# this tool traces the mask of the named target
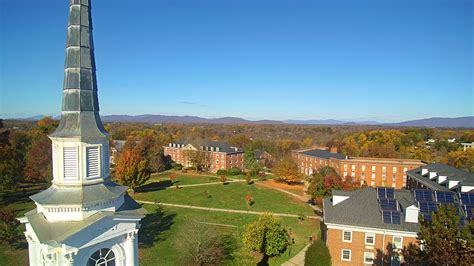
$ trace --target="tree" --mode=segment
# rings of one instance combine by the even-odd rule
[[[452,151],[446,154],[445,158],[442,159],[442,162],[452,166],[458,168],[474,173],[474,149],[468,149],[465,151]]]
[[[51,181],[52,177],[52,153],[51,142],[49,138],[45,135],[41,135],[38,139],[33,142],[30,148],[27,153],[26,158],[26,165],[24,169],[24,178],[29,181],[35,181],[46,182]]]
[[[437,265],[474,265],[474,240],[473,234],[474,230],[474,222],[470,221],[467,225],[461,224],[460,216],[456,214],[456,208],[450,204],[447,208],[442,204],[436,212],[432,212],[432,218],[431,222],[422,220],[420,231],[417,238],[417,246],[411,246],[403,251],[408,260],[414,262],[424,262],[420,264]],[[418,248],[423,245],[422,249]]]
[[[242,239],[243,244],[248,250],[260,253],[263,257],[262,261],[266,261],[270,257],[282,254],[287,248],[290,242],[290,238],[286,229],[281,225],[280,221],[270,214],[265,214],[260,216],[258,220],[249,224],[245,227]]]
[[[205,167],[205,156],[203,152],[199,150],[186,150],[185,152],[184,150],[184,155],[190,163],[195,169],[196,173],[197,172],[202,168]]]
[[[257,176],[261,170],[261,167],[256,160],[255,157],[253,150],[251,148],[247,148],[245,151],[244,156],[244,168],[247,174],[253,177]]]
[[[359,183],[354,181],[352,177],[348,176],[343,178],[340,177],[334,168],[328,166],[324,166],[318,171],[314,172],[307,180],[309,184],[307,189],[307,193],[311,195],[317,199],[321,199],[328,196],[331,196],[333,190],[342,190],[347,191],[355,189],[360,187]]]
[[[296,162],[293,157],[289,156],[287,156],[278,162],[273,169],[273,171],[274,175],[279,179],[277,180],[283,181],[287,183],[299,182],[302,178],[302,175],[299,170]]]
[[[21,233],[19,227],[20,224],[18,220],[16,220],[14,212],[8,207],[0,207],[0,242],[4,245],[14,246],[18,244],[21,237]]]
[[[179,234],[176,241],[176,247],[182,257],[182,263],[186,265],[219,265],[223,259],[227,257],[231,253],[234,248],[233,239],[229,236],[220,234],[215,228],[209,226],[201,223],[191,221],[186,223],[184,229]]]
[[[125,149],[118,155],[117,162],[115,168],[115,175],[118,180],[122,184],[127,186],[133,190],[146,182],[151,177],[151,172],[149,168],[149,164],[148,160],[144,159],[139,152],[135,149]]]

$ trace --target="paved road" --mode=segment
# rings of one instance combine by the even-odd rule
[[[182,208],[192,209],[203,210],[218,212],[237,213],[245,214],[260,215],[264,214],[269,212],[248,211],[242,210],[227,209],[217,208],[204,207],[189,205],[176,204],[159,202],[136,200],[138,202],[144,204],[150,204],[164,206]],[[272,213],[273,215],[283,217],[291,217],[298,218],[299,216],[300,215],[281,213]],[[322,218],[318,216],[314,215],[308,215],[310,216],[306,216],[306,218],[311,219],[323,220],[322,219]]]

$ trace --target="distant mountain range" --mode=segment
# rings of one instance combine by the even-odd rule
[[[450,127],[455,128],[459,127],[468,128],[474,128],[474,116],[451,118],[446,118],[436,117],[424,119],[406,121],[397,123],[382,123],[375,121],[363,121],[359,122],[349,121],[344,121],[331,119],[323,120],[285,120],[281,121],[275,120],[261,120],[253,121],[235,117],[209,118],[204,118],[196,116],[179,116],[157,115],[146,114],[144,115],[131,116],[129,115],[110,115],[102,116],[102,120],[105,122],[125,122],[148,123],[172,123],[195,124],[288,124],[311,125],[376,125],[383,126],[406,127]],[[30,118],[22,119],[20,120],[30,120],[34,121],[40,119],[45,116],[35,116]]]

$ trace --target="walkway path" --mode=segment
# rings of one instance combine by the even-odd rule
[[[235,213],[248,214],[257,215],[261,215],[269,212],[248,211],[242,210],[227,209],[217,208],[204,207],[189,205],[176,204],[159,202],[136,200],[139,203],[146,204],[150,204],[164,206],[182,208],[192,209],[203,210],[219,212]],[[295,214],[277,213],[272,213],[273,215],[283,217],[292,217],[297,218],[301,216]],[[322,220],[322,218],[318,216],[314,215],[308,215],[310,216],[306,216],[306,218],[311,219],[315,219]]]
[[[309,197],[305,197],[280,188],[270,186],[263,183],[259,183],[257,182],[256,184],[269,188],[271,188],[282,192],[290,195],[306,203],[309,199]],[[315,205],[308,204],[311,208],[317,211],[318,211],[322,212],[321,208]]]
[[[305,263],[305,255],[307,250],[311,244],[311,243],[307,245],[299,252],[299,253],[292,258],[286,262],[281,265],[283,266],[303,266]]]

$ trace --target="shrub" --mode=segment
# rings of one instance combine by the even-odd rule
[[[184,165],[173,163],[172,166],[173,169],[176,170],[182,170],[183,166]]]
[[[243,173],[241,169],[239,168],[234,167],[232,168],[227,171],[227,175],[232,176],[234,176],[239,175]]]
[[[224,169],[220,169],[215,173],[218,175],[228,175],[228,171]]]
[[[306,252],[305,263],[305,265],[310,266],[327,266],[331,265],[331,259],[328,248],[327,247],[325,243],[320,239],[317,240],[311,245]]]

